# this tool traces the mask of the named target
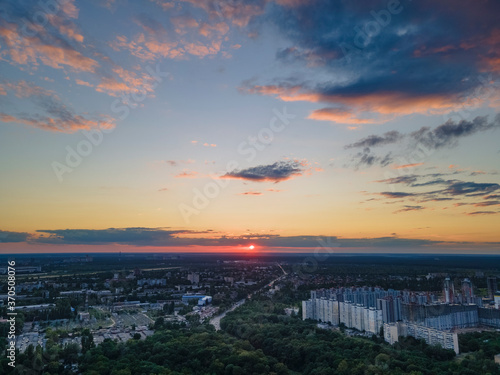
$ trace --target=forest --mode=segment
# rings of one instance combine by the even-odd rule
[[[28,369],[34,369],[45,375],[80,373],[90,375],[163,374],[174,375],[182,374],[247,375],[274,374],[278,375],[291,374],[325,375],[334,374],[356,375],[387,374],[436,375],[443,374],[465,375],[486,374],[500,374],[500,367],[493,362],[493,355],[500,351],[500,334],[496,332],[473,333],[460,336],[461,354],[457,357],[453,351],[431,346],[420,340],[406,337],[392,347],[375,335],[370,338],[346,336],[340,331],[319,329],[314,321],[302,321],[298,316],[287,316],[284,311],[286,304],[264,296],[257,296],[222,319],[221,331],[215,331],[213,326],[192,321],[189,326],[169,323],[159,318],[154,326],[156,333],[144,341],[135,337],[125,343],[118,343],[108,339],[96,347],[90,332],[82,332],[82,350],[75,344],[60,346],[56,333],[51,333],[45,352],[39,348],[29,348],[24,354],[18,354],[16,371],[9,368],[3,358],[0,363],[1,373],[21,374]]]

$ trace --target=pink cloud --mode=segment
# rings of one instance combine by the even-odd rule
[[[375,123],[380,122],[374,119],[366,119],[358,118],[352,113],[348,111],[337,108],[325,108],[313,111],[308,117],[308,119],[311,119],[323,121],[329,121],[338,123],[349,124],[364,124]]]
[[[20,98],[27,98],[33,96],[47,96],[51,97],[58,98],[56,94],[53,91],[47,90],[30,82],[24,80],[14,83],[10,82],[4,85],[8,88],[14,91],[16,96]]]
[[[248,192],[239,193],[239,195],[244,195],[259,196],[264,194],[262,192],[254,191],[246,191]]]
[[[0,121],[5,122],[21,124],[45,130],[57,132],[72,133],[84,129],[100,128],[109,129],[115,127],[115,120],[106,116],[102,116],[100,120],[76,114],[73,109],[64,104],[58,96],[53,91],[47,90],[30,82],[24,81],[15,82],[8,82],[1,87],[12,91],[17,97],[25,99],[33,97],[33,102],[39,109],[36,114],[32,115],[24,113],[16,115],[0,112]],[[43,112],[47,113],[44,116]]]
[[[0,56],[4,57],[9,56],[12,62],[18,64],[23,65],[32,64],[34,67],[41,63],[56,69],[70,68],[75,71],[82,72],[94,72],[99,65],[97,61],[84,55],[69,44],[63,44],[56,38],[45,28],[40,25],[32,24],[30,27],[35,35],[27,37],[20,31],[20,27],[14,23],[4,23],[0,28],[0,37],[4,43],[3,49],[0,53]],[[78,42],[83,42],[83,37],[79,32],[74,24],[66,18],[51,14],[48,18],[50,23],[57,28],[61,35],[66,36]],[[62,4],[63,13],[68,17],[76,18],[78,15],[78,11],[71,0]]]
[[[93,85],[88,82],[78,79],[76,79],[75,82],[79,85],[90,87],[93,87]]]
[[[73,133],[83,129],[88,130],[94,128],[100,128],[109,129],[115,126],[114,121],[101,122],[94,120],[87,119],[82,116],[78,115],[71,116],[70,119],[54,117],[45,117],[41,116],[37,117],[19,116],[14,116],[3,113],[0,112],[0,121],[12,123],[17,123],[49,131],[67,133]]]
[[[463,107],[465,101],[459,95],[423,94],[419,96],[406,95],[400,92],[392,92],[370,93],[353,95],[327,94],[315,91],[302,86],[255,85],[247,87],[243,87],[239,89],[245,93],[273,96],[283,101],[288,102],[302,101],[314,103],[320,102],[333,104],[342,108],[327,108],[314,111],[308,118],[319,120],[351,124],[375,123],[388,121],[396,117],[415,113],[424,114],[443,114]],[[373,118],[374,114],[380,117]]]
[[[414,163],[410,164],[400,165],[393,166],[393,169],[400,169],[411,168],[423,165],[425,164],[422,162],[420,163]]]
[[[186,170],[182,172],[176,175],[175,174],[175,178],[195,178],[199,176],[198,172],[192,171],[188,171]]]
[[[277,4],[287,7],[292,7],[290,8],[297,7],[306,5],[310,5],[316,1],[317,0],[275,0]]]
[[[140,94],[153,92],[153,78],[145,72],[139,74],[125,69],[119,66],[115,66],[112,70],[115,75],[114,77],[106,77],[102,78],[100,83],[96,86],[96,91],[106,93],[111,96],[119,96],[124,93],[140,93]]]
[[[202,9],[213,19],[226,19],[236,26],[243,27],[247,26],[251,19],[256,16],[263,14],[265,5],[267,1],[253,3],[245,2],[227,2],[221,6],[215,7],[213,0],[182,0],[180,1],[189,3],[193,6]]]

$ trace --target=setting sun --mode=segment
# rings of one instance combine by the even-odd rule
[[[256,247],[254,245],[250,245],[249,248],[251,250],[252,250]]]

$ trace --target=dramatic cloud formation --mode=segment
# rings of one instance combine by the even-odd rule
[[[500,208],[497,132],[500,125],[500,73],[500,1],[407,0],[331,1],[309,0],[154,0],[146,1],[4,0],[0,2],[0,62],[4,78],[0,82],[0,124],[4,121],[2,170],[3,194],[10,197],[1,218],[21,232],[0,232],[1,251],[23,250],[24,243],[38,245],[37,251],[76,249],[65,244],[139,246],[198,246],[243,246],[318,247],[317,233],[337,218],[338,234],[362,236],[364,232],[379,238],[333,238],[343,247],[428,246],[438,242],[381,236],[394,232],[411,233],[416,226],[428,228],[417,237],[457,241],[498,241],[493,219]],[[122,129],[109,138],[88,130],[113,128],[119,121]],[[223,194],[210,194],[215,185],[222,192],[228,184],[209,179],[240,179]],[[119,224],[122,228],[66,230],[66,222],[70,228]],[[194,232],[190,228],[227,228],[228,232]],[[135,228],[140,224],[160,227],[166,220],[175,228]],[[350,223],[363,213],[362,226],[353,229]],[[39,223],[50,230],[25,234]],[[258,154],[243,158],[245,144]],[[230,170],[233,161],[255,160]],[[372,224],[378,220],[386,222],[390,230]],[[367,198],[358,207],[360,189]],[[272,188],[285,183],[287,192]],[[265,234],[265,229],[290,236]]]
[[[277,182],[288,180],[294,177],[302,175],[304,171],[303,165],[296,161],[284,161],[280,162],[276,162],[270,165],[262,165],[241,170],[236,170],[225,174],[220,178],[239,179],[258,182],[268,181]]]
[[[497,15],[500,11],[500,3],[486,0],[479,6],[472,0],[463,2],[459,8],[450,0],[437,2],[429,1],[403,1],[397,2],[370,1],[365,3],[316,1],[313,5],[299,8],[275,7],[270,20],[290,42],[290,46],[277,52],[277,57],[282,63],[308,71],[307,79],[296,77],[277,79],[268,84],[244,84],[242,89],[248,93],[274,96],[284,101],[304,101],[316,103],[327,103],[329,107],[313,111],[308,118],[348,124],[387,121],[395,117],[414,113],[429,114],[442,114],[467,106],[489,105],[492,97],[498,97],[498,87],[492,84],[498,75],[500,58]],[[430,8],[438,17],[427,17]],[[289,1],[296,4],[305,2]]]

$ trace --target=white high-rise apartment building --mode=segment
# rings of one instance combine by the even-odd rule
[[[411,336],[420,339],[420,338],[424,339],[427,344],[432,345],[439,345],[446,349],[453,349],[459,355],[458,334],[449,331],[439,330],[415,324],[400,322],[396,323],[384,324],[384,339],[391,344],[397,343],[399,336]]]

